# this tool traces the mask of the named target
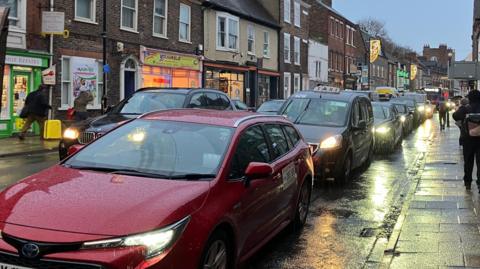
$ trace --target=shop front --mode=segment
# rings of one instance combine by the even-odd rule
[[[48,67],[48,62],[49,56],[43,54],[24,52],[11,51],[7,50],[2,89],[3,93],[2,95],[0,117],[0,138],[8,137],[19,132],[23,124],[23,120],[19,118],[20,112],[24,105],[26,97],[29,93],[37,89],[42,84],[42,71]],[[38,133],[38,126],[34,125],[34,131]]]
[[[275,99],[279,97],[278,90],[278,86],[280,74],[277,72],[265,70],[260,70],[259,68],[258,73],[258,90],[255,103],[257,108],[266,101],[271,99]]]
[[[140,60],[142,65],[141,74],[142,87],[155,87],[166,88],[170,87],[179,88],[197,88],[201,87],[202,77],[202,61],[200,56],[153,49],[141,46],[140,51]]]
[[[205,87],[208,88],[217,89],[224,92],[232,99],[241,100],[239,101],[245,102],[251,98],[250,94],[250,90],[247,91],[246,84],[247,86],[247,79],[249,68],[247,67],[225,65],[221,64],[214,63],[210,63],[204,62],[205,70]]]

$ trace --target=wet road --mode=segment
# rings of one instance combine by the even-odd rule
[[[377,157],[367,171],[359,171],[357,177],[345,186],[340,187],[333,184],[322,184],[316,188],[309,219],[305,229],[299,234],[292,234],[291,230],[286,230],[271,242],[244,267],[249,269],[272,268],[298,269],[337,268],[364,268],[369,267],[365,262],[371,257],[381,255],[384,250],[381,246],[386,244],[400,212],[405,198],[412,184],[419,162],[428,148],[428,140],[431,136],[432,122],[428,121],[404,140],[401,146],[391,156]]]
[[[278,236],[242,267],[246,269],[274,268],[279,269],[301,268],[306,269],[329,268],[365,268],[367,259],[383,253],[382,244],[386,243],[400,212],[404,199],[412,184],[418,161],[428,148],[428,139],[431,133],[432,123],[428,121],[407,137],[393,154],[386,156],[378,156],[367,171],[357,171],[357,176],[350,182],[343,186],[338,186],[332,183],[319,184],[315,189],[310,215],[308,222],[304,230],[294,235],[288,228]],[[0,190],[16,181],[57,163],[58,153],[49,154],[0,159]]]

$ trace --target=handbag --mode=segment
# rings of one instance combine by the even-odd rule
[[[75,109],[73,108],[68,108],[67,111],[67,120],[73,120],[74,118],[75,113]]]

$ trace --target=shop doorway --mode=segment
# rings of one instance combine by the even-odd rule
[[[132,96],[135,92],[137,89],[137,65],[136,61],[130,58],[128,58],[124,63],[122,67],[123,71],[123,79],[122,83],[123,87],[123,98],[128,98]]]
[[[23,125],[23,121],[19,117],[21,111],[25,104],[26,97],[30,93],[31,89],[30,84],[30,73],[22,72],[14,72],[12,82],[12,99],[13,103],[12,110],[13,128],[14,132],[19,132]]]

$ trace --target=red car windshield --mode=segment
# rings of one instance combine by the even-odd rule
[[[208,178],[215,177],[231,139],[234,129],[225,127],[201,124],[166,121],[144,120],[136,120],[117,129],[97,140],[66,161],[64,165],[72,168],[98,170],[118,173],[138,175],[150,175],[162,178],[182,179],[197,175],[204,175]]]

